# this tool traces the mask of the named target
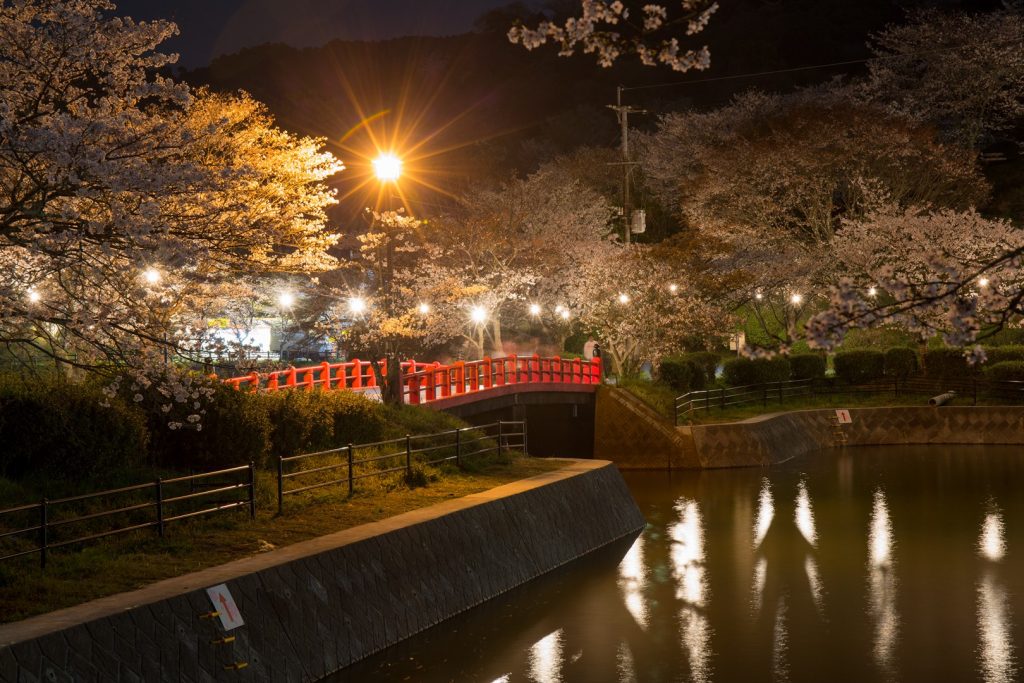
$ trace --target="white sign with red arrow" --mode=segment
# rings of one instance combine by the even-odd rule
[[[218,614],[224,630],[228,631],[244,625],[242,618],[233,598],[226,584],[219,584],[219,585],[207,588],[206,591],[213,605],[214,609]]]

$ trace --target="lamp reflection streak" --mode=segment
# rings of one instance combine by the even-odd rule
[[[892,679],[893,671],[895,646],[899,636],[899,616],[896,609],[896,597],[897,585],[893,567],[893,543],[891,522],[885,494],[879,489],[874,494],[870,523],[868,543],[869,556],[868,575],[870,611],[875,623],[873,649],[875,659],[880,668]]]
[[[816,561],[813,556],[809,555],[805,559],[805,569],[812,598],[816,608],[820,613],[824,614],[824,589]]]
[[[648,624],[648,612],[643,593],[646,583],[646,571],[644,563],[644,539],[641,534],[635,541],[621,561],[618,567],[619,577],[618,584],[623,593],[623,597],[626,608],[641,628],[646,628]]]
[[[637,683],[637,678],[633,656],[628,645],[624,641],[619,644],[617,655],[617,665],[619,677],[619,683]]]
[[[798,485],[798,493],[795,503],[794,521],[801,534],[812,547],[816,546],[817,540],[817,536],[814,515],[809,495],[804,481],[800,481]]]
[[[708,683],[711,675],[710,625],[703,611],[707,600],[707,580],[705,567],[704,534],[698,502],[683,498],[676,505],[676,510],[679,514],[679,521],[668,528],[671,542],[670,558],[674,578],[676,582],[676,596],[683,604],[680,613],[681,638],[688,657],[692,682],[697,683]]]
[[[788,650],[788,633],[786,627],[786,606],[785,599],[780,597],[776,612],[773,630],[772,657],[772,680],[778,682],[789,681]]]
[[[561,628],[539,640],[531,647],[529,655],[530,673],[530,679],[538,683],[558,683],[562,680],[561,673],[563,644],[562,640],[563,632]]]
[[[771,525],[774,514],[774,503],[769,481],[766,477],[762,481],[762,486],[760,490],[758,502],[758,511],[755,519],[754,532],[754,547],[758,548],[763,541]]]
[[[1016,680],[1017,668],[1013,645],[1013,631],[1007,590],[999,579],[993,566],[985,567],[983,576],[978,586],[977,612],[979,636],[979,669],[984,683],[1009,683]],[[1005,539],[1002,512],[991,502],[991,510],[984,519],[978,541],[979,555],[991,562],[999,562],[1005,555]]]

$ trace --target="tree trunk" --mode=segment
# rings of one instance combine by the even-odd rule
[[[501,322],[499,317],[496,314],[492,319],[491,325],[492,337],[492,346],[491,357],[500,357],[504,355],[501,327]]]

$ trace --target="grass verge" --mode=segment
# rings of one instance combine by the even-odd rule
[[[276,516],[276,477],[270,472],[260,472],[257,481],[257,518],[251,521],[244,511],[219,514],[200,520],[170,525],[164,538],[157,538],[152,530],[143,530],[84,547],[51,554],[46,571],[41,571],[37,555],[0,564],[0,622],[10,622],[143,586],[156,581],[180,575],[466,495],[562,467],[566,461],[520,457],[505,457],[475,462],[463,469],[449,465],[419,468],[414,488],[400,475],[362,480],[351,498],[344,487],[328,487],[308,495],[302,494],[287,498],[284,515]]]

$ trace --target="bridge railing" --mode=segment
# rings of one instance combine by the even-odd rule
[[[584,385],[601,384],[601,362],[599,358],[589,360],[535,356],[509,356],[443,364],[409,360],[401,363],[403,390],[406,403],[418,404],[516,384],[545,384],[550,383]],[[325,362],[312,366],[262,373],[255,372],[223,381],[239,390],[258,391],[273,391],[291,389],[311,389],[363,391],[377,389],[378,383],[372,361],[355,360],[338,363]],[[386,361],[378,361],[382,374],[386,374]]]

